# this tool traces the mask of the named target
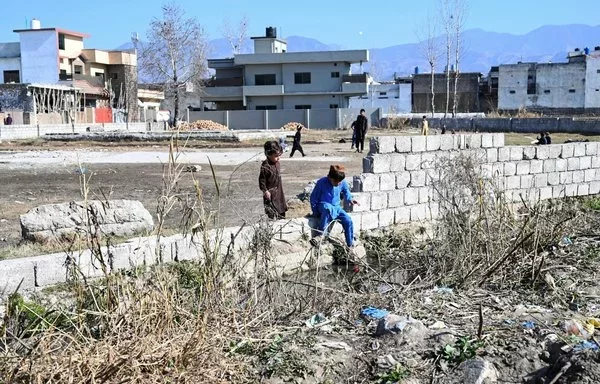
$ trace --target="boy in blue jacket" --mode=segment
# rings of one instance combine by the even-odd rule
[[[336,219],[340,221],[344,230],[346,243],[347,247],[352,247],[354,243],[353,223],[350,217],[344,210],[340,204],[342,195],[347,203],[351,205],[360,204],[353,199],[349,187],[345,180],[345,168],[341,165],[331,165],[328,175],[319,179],[316,184],[310,196],[310,201],[313,215],[320,217],[318,228],[320,235],[311,239],[311,245],[316,246],[319,242],[319,236],[323,235],[327,235],[326,231],[330,223]]]

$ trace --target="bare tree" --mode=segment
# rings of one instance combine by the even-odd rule
[[[462,34],[467,13],[467,0],[452,0],[453,10],[453,23],[454,45],[455,50],[454,55],[454,89],[452,115],[455,117],[457,112],[458,104],[458,96],[457,94],[458,90],[459,70],[459,66],[462,56],[463,43]]]
[[[445,43],[446,65],[445,71],[446,89],[446,98],[445,103],[444,118],[446,118],[449,110],[450,94],[450,66],[453,42],[453,21],[452,4],[453,0],[440,0],[440,14],[442,26],[445,34]]]
[[[420,41],[420,47],[423,55],[428,63],[430,71],[431,115],[433,118],[435,111],[435,71],[440,55],[439,39],[437,37],[437,29],[438,25],[437,21],[433,15],[429,14],[424,25],[422,25],[422,29],[417,31],[417,35]]]
[[[175,125],[178,120],[179,114],[180,92],[190,86],[199,87],[207,70],[206,57],[208,47],[206,38],[203,29],[196,18],[187,18],[182,8],[173,3],[162,5],[162,18],[153,18],[146,34],[147,39],[146,43],[138,42],[137,46],[139,58],[139,68],[142,75],[154,82],[162,83],[166,95],[173,95],[174,111],[172,118]]]
[[[244,15],[240,20],[236,27],[232,27],[228,19],[223,20],[223,28],[222,33],[224,37],[228,42],[232,49],[233,55],[243,53],[244,44],[247,37],[249,22],[248,18]]]

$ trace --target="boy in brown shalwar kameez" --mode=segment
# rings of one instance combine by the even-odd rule
[[[264,145],[265,154],[267,158],[262,162],[259,175],[259,187],[263,194],[263,200],[265,212],[270,219],[278,219],[285,218],[285,214],[288,209],[282,185],[279,160],[282,152],[281,147],[277,141],[267,141]]]

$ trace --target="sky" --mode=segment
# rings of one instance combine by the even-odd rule
[[[291,1],[286,0],[173,0],[184,9],[187,17],[196,17],[205,30],[209,40],[223,37],[223,26],[227,21],[235,27],[244,16],[249,20],[248,36],[264,36],[266,26],[277,27],[279,37],[297,35],[316,39],[327,44],[339,44],[345,49],[380,48],[418,41],[417,34],[430,15],[435,13],[440,0],[348,0],[344,2],[317,0]],[[92,36],[84,42],[87,48],[112,49],[130,41],[134,32],[143,40],[152,18],[160,18],[162,0],[104,0],[100,1],[62,0],[0,0],[10,2],[9,12],[3,14],[0,23],[0,43],[18,41],[18,36],[13,30],[27,28],[32,17],[40,20],[42,27],[55,27],[85,33]],[[544,25],[588,24],[593,25],[599,21],[590,16],[598,13],[600,6],[599,0],[465,0],[469,2],[465,29],[480,28],[487,31],[524,34]]]

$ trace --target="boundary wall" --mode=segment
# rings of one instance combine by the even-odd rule
[[[0,140],[8,140],[27,139],[40,137],[46,134],[66,134],[96,132],[101,132],[126,131],[133,132],[164,131],[164,124],[158,123],[117,123],[95,124],[56,124],[34,125],[0,125]]]

